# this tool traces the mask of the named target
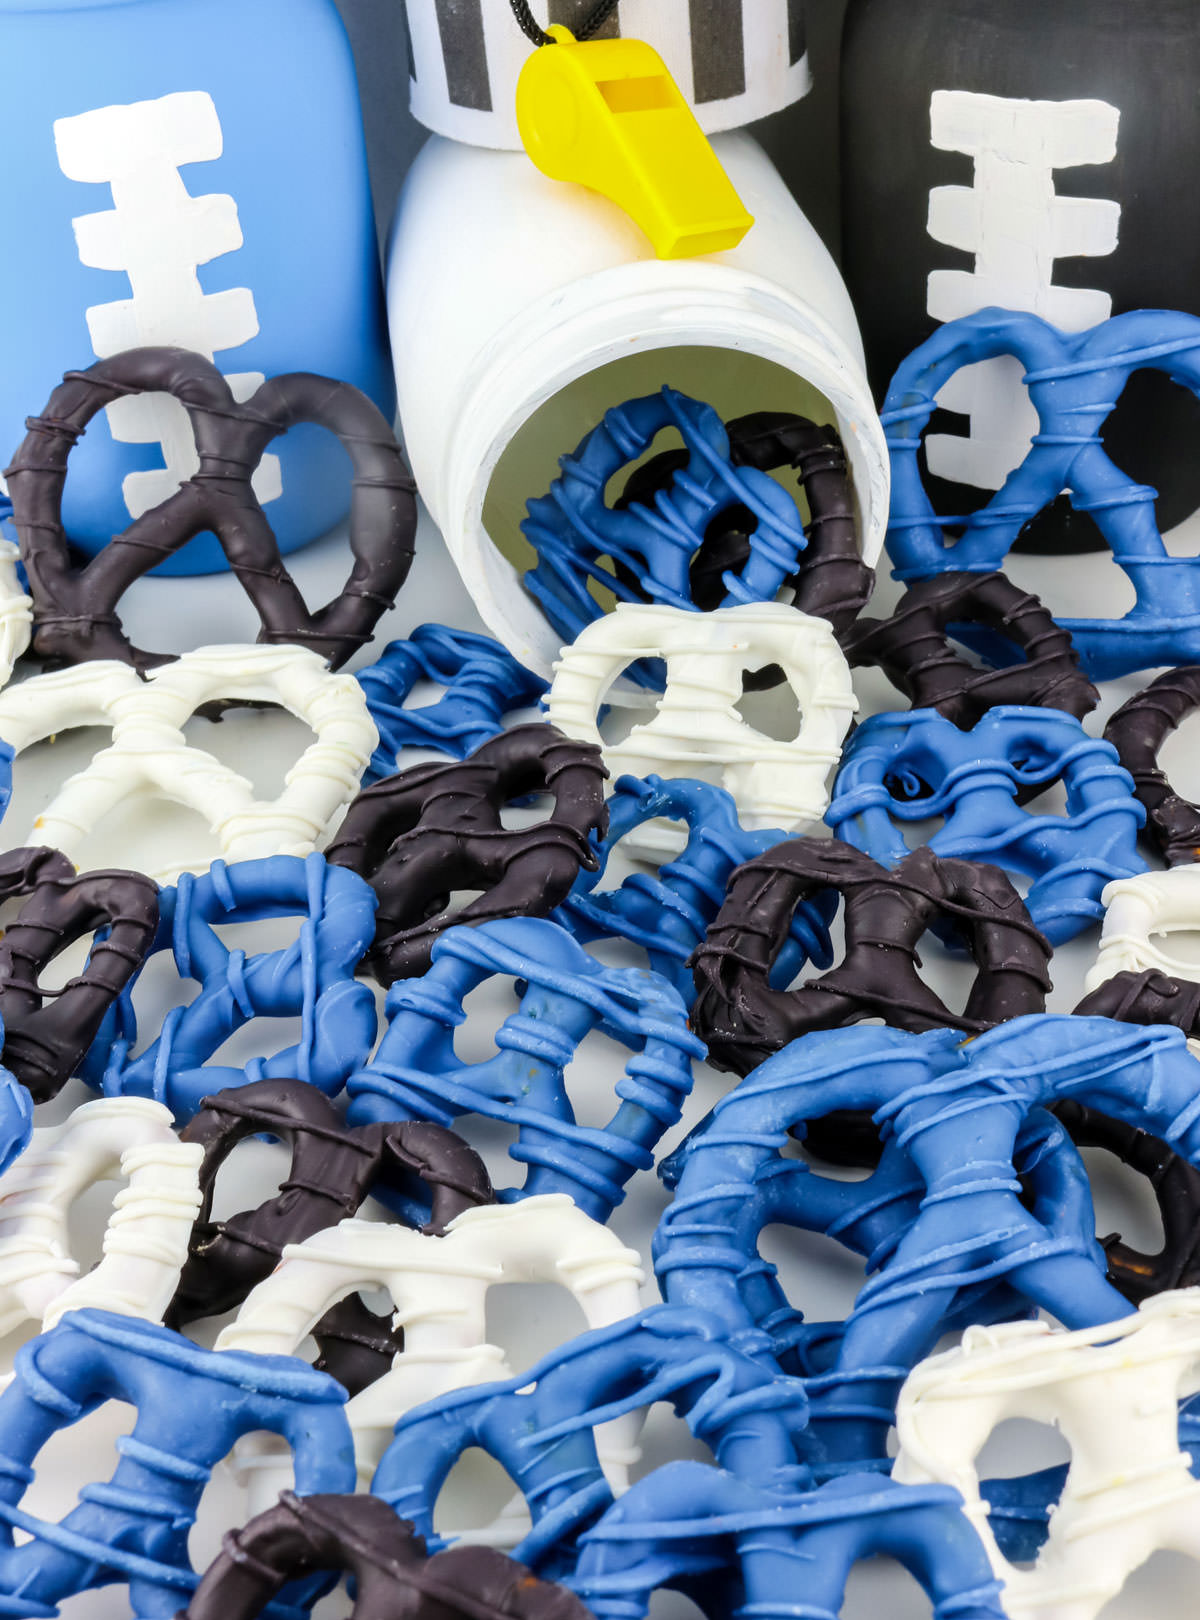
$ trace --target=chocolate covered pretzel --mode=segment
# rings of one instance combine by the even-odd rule
[[[804,530],[808,541],[789,584],[794,593],[793,605],[801,611],[828,620],[839,634],[851,625],[870,595],[874,574],[860,554],[846,452],[836,429],[791,413],[756,412],[727,423],[732,463],[771,472],[787,466],[796,471],[810,511]],[[749,553],[754,517],[744,505],[722,509],[709,525],[689,570],[693,600],[703,612],[719,606],[725,595],[724,573],[741,569]],[[650,506],[656,493],[687,463],[687,451],[669,450],[659,453],[634,471],[626,482],[618,507],[637,502]],[[763,671],[750,681],[751,687],[769,684]]]
[[[604,833],[608,819],[602,791],[607,773],[596,745],[571,741],[553,726],[536,722],[507,731],[482,745],[462,763],[420,765],[364,789],[351,805],[326,857],[333,864],[351,868],[369,880],[378,898],[376,940],[366,962],[384,985],[427,971],[434,941],[451,925],[520,916],[545,916],[564,900],[581,868],[596,869],[597,857],[588,833]],[[512,830],[502,825],[501,810],[508,802],[541,792],[553,798],[552,813],[530,826]],[[481,888],[484,892],[457,911],[450,908],[453,891]]]
[[[417,1121],[347,1127],[330,1101],[314,1087],[298,1080],[263,1080],[210,1096],[182,1133],[182,1139],[205,1148],[199,1174],[202,1202],[177,1292],[164,1319],[173,1327],[235,1308],[272,1271],[285,1249],[355,1214],[376,1185],[385,1184],[423,1232],[439,1236],[464,1209],[493,1202],[492,1186],[482,1161],[457,1135],[442,1126]],[[318,1366],[355,1393],[382,1373],[402,1346],[402,1336],[354,1295],[333,1308],[313,1330],[322,1356]],[[252,1208],[218,1221],[212,1218],[213,1189],[220,1166],[239,1143],[260,1133],[279,1139],[291,1150],[291,1165],[278,1193]]]
[[[54,666],[112,658],[146,669],[170,657],[134,647],[121,626],[116,607],[129,586],[197,535],[212,530],[259,616],[261,642],[305,644],[339,667],[367,640],[408,575],[416,523],[415,486],[394,435],[378,408],[354,386],[304,372],[268,379],[245,403],[236,401],[225,378],[207,358],[180,348],[146,347],[127,351],[65,376],[40,415],[27,419],[28,432],[6,473],[20,549],[34,606],[33,652]],[[142,514],[86,564],[76,567],[61,513],[70,452],[93,418],[116,400],[146,393],[168,393],[185,409],[193,432],[198,468],[170,498]],[[322,608],[311,612],[283,563],[271,526],[251,486],[252,476],[270,442],[304,422],[335,434],[354,466],[348,538],[354,562],[343,590]]]
[[[1117,1233],[1100,1239],[1107,1259],[1108,1278],[1133,1305],[1163,1291],[1194,1287],[1200,1282],[1200,1172],[1157,1136],[1093,1107],[1069,1099],[1056,1103],[1052,1109],[1078,1147],[1099,1147],[1149,1181],[1163,1225],[1164,1245],[1156,1255],[1138,1251]]]
[[[353,1620],[590,1620],[584,1604],[565,1588],[535,1578],[528,1569],[492,1547],[459,1545],[428,1556],[424,1540],[379,1497],[368,1495],[299,1495],[286,1490],[275,1504],[243,1528],[225,1535],[222,1552],[208,1569],[180,1620],[255,1620],[288,1581],[320,1571],[348,1572],[354,1579]]]
[[[0,937],[0,1013],[4,1030],[3,1062],[39,1103],[54,1097],[74,1073],[96,1036],[106,1013],[141,966],[154,941],[159,915],[159,889],[151,879],[130,871],[98,871],[78,875],[65,854],[47,847],[16,848],[0,857],[0,900],[26,896],[15,921]],[[104,936],[93,943],[84,969],[57,992],[43,989],[38,980],[50,962],[76,940],[102,929]]]
[[[878,665],[915,709],[933,708],[962,728],[970,728],[991,708],[1002,704],[1059,708],[1081,719],[1095,707],[1100,695],[1082,671],[1069,632],[1060,627],[1040,600],[999,573],[950,572],[912,583],[888,619],[861,619],[841,637],[850,666]],[[955,646],[948,629],[953,625],[956,640],[984,631],[983,649],[992,655],[993,667],[980,667]],[[1025,655],[1013,663],[1006,661],[1013,647]]]
[[[1133,777],[1136,795],[1147,811],[1147,830],[1169,867],[1200,861],[1200,807],[1175,790],[1158,763],[1158,753],[1170,733],[1200,706],[1200,665],[1193,664],[1168,670],[1120,707],[1105,726],[1104,739],[1116,747],[1122,765]]]
[[[1034,926],[1010,880],[996,867],[938,856],[920,847],[890,871],[841,841],[803,838],[778,844],[740,867],[732,876],[721,911],[692,958],[697,994],[691,1021],[717,1067],[744,1074],[803,1034],[878,1018],[894,1028],[916,1031],[947,1027],[978,1033],[1012,1017],[1044,1010],[1050,945]],[[798,904],[831,887],[844,896],[845,956],[840,964],[791,990],[771,988],[770,974]],[[967,948],[979,969],[964,1010],[956,1014],[919,975],[918,944],[934,925],[949,926]]]

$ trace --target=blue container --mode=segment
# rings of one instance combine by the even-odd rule
[[[350,381],[370,395],[390,419],[395,405],[358,95],[350,47],[331,0],[0,0],[0,53],[5,79],[0,108],[0,214],[11,226],[0,268],[0,466],[21,442],[25,417],[40,410],[63,373],[130,346],[168,343],[208,353],[244,396],[265,376],[302,369]],[[82,548],[94,551],[188,475],[191,440],[181,408],[160,395],[118,402],[93,424],[71,459],[65,506],[67,529]],[[336,440],[304,425],[274,444],[254,481],[284,553],[314,540],[349,510],[349,470]],[[208,573],[227,566],[213,536],[199,536],[159,572]]]

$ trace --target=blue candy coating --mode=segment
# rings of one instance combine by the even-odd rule
[[[771,1353],[786,1371],[812,1377],[826,1372],[839,1355],[844,1325],[835,1323],[804,1324],[803,1312],[791,1304],[772,1265],[757,1255],[758,1237],[768,1225],[782,1223],[831,1236],[864,1259],[869,1276],[886,1264],[919,1212],[926,1186],[894,1135],[884,1141],[879,1164],[864,1180],[833,1179],[803,1161],[781,1155],[788,1136],[765,1128],[743,1143],[739,1152],[701,1151],[708,1122],[659,1168],[661,1177],[676,1193],[653,1239],[655,1266],[664,1297],[671,1303],[712,1310],[726,1322],[734,1342],[758,1350],[765,1335]],[[1027,1184],[1033,1216],[1057,1232],[1075,1232],[1090,1246],[1095,1235],[1088,1174],[1064,1127],[1044,1110],[1034,1109],[1017,1135],[1015,1165]],[[941,1331],[1027,1315],[1029,1303],[1001,1277],[959,1289],[941,1322]],[[863,1455],[856,1465],[881,1465],[882,1459]]]
[[[54,1327],[17,1351],[14,1380],[0,1396],[0,1614],[51,1618],[60,1600],[97,1586],[127,1582],[131,1611],[146,1620],[175,1615],[199,1579],[188,1559],[187,1537],[212,1470],[241,1436],[261,1429],[280,1435],[293,1450],[297,1490],[302,1493],[354,1490],[355,1468],[341,1385],[295,1358],[205,1350],[160,1325],[92,1309],[70,1312]],[[39,1451],[53,1435],[107,1400],[122,1400],[138,1409],[133,1432],[116,1443],[120,1461],[108,1482],[82,1484],[77,1505],[57,1524],[27,1513],[20,1508]],[[19,1528],[33,1538],[16,1546],[13,1532]]]
[[[32,1135],[34,1108],[33,1099],[28,1091],[7,1068],[0,1065],[0,1176],[4,1173],[28,1146]],[[0,1020],[0,1051],[3,1043],[3,1022]]]
[[[894,865],[910,852],[902,825],[944,816],[944,824],[925,840],[936,854],[989,862],[1034,880],[1025,898],[1032,920],[1053,944],[1060,944],[1103,917],[1102,892],[1106,883],[1147,869],[1136,840],[1146,814],[1112,744],[1088,736],[1077,719],[1059,710],[999,705],[966,731],[932,709],[872,715],[858,727],[845,749],[826,820],[838,836],[886,865]],[[1017,803],[1019,794],[1058,783],[1066,789],[1065,814],[1034,814]]]
[[[603,1422],[661,1399],[670,1402],[726,1470],[775,1491],[789,1491],[807,1482],[807,1471],[798,1461],[797,1438],[807,1420],[808,1404],[801,1381],[729,1344],[721,1319],[708,1313],[658,1305],[615,1324],[579,1335],[515,1378],[450,1392],[402,1416],[370,1487],[435,1546],[432,1509],[457,1456],[468,1446],[480,1446],[497,1459],[518,1483],[530,1509],[534,1527],[513,1554],[541,1574],[559,1577],[574,1566],[578,1533],[613,1500],[597,1456],[594,1429]]]
[[[1200,558],[1170,555],[1158,530],[1154,506],[1158,492],[1131,479],[1113,464],[1100,442],[1104,426],[1133,371],[1151,369],[1200,395],[1200,316],[1152,310],[1124,313],[1081,333],[1064,333],[1033,314],[989,308],[944,324],[905,359],[894,376],[881,414],[892,459],[892,493],[887,548],[899,579],[922,578],[950,570],[989,572],[999,568],[1026,523],[1064,491],[1076,510],[1090,512],[1136,592],[1135,606],[1120,619],[1058,619],[1071,634],[1088,675],[1105,680],[1136,670],[1200,661]],[[962,367],[999,356],[1016,356],[1040,425],[1027,455],[990,500],[966,517],[937,517],[923,483],[918,454],[939,391]],[[961,538],[948,538],[943,525],[961,528]]]
[[[569,643],[605,610],[587,588],[591,580],[621,601],[647,601],[694,610],[688,569],[714,517],[734,506],[746,506],[757,521],[749,537],[749,555],[739,572],[725,571],[722,606],[772,600],[794,572],[807,542],[796,501],[764,471],[732,464],[728,434],[718,414],[709,406],[665,386],[660,393],[613,406],[573,452],[560,458],[561,473],[545,496],[529,500],[522,530],[539,558],[523,581],[555,629]],[[652,507],[636,501],[622,511],[607,505],[604,492],[612,477],[644,453],[662,429],[676,428],[688,450],[688,462],[655,497]],[[637,577],[639,589],[631,588],[619,568]]]
[[[1000,1583],[994,1579],[982,1544],[961,1509],[961,1496],[950,1487],[901,1485],[875,1475],[848,1475],[812,1491],[778,1494],[761,1488],[757,1483],[691,1460],[669,1463],[638,1482],[582,1537],[579,1564],[565,1579],[601,1620],[639,1620],[648,1613],[652,1593],[666,1585],[687,1591],[709,1615],[753,1615],[758,1620],[838,1620],[850,1569],[859,1560],[879,1555],[893,1557],[913,1574],[946,1620],[1004,1620]]]
[[[596,844],[597,870],[581,872],[566,900],[553,916],[584,943],[618,937],[644,948],[653,969],[667,978],[690,1008],[696,992],[688,960],[720,909],[732,869],[790,835],[779,830],[745,831],[739,822],[735,800],[722,788],[692,779],[620,776],[608,800],[609,824],[607,836]],[[681,853],[660,866],[655,874],[631,873],[618,888],[597,892],[615,846],[631,831],[659,817],[685,822],[689,841]],[[826,969],[834,961],[828,926],[837,908],[837,893],[829,891],[797,907],[787,941],[773,970],[780,982],[788,983],[806,961]]]
[[[362,878],[314,853],[307,857],[277,856],[229,865],[219,860],[202,876],[185,875],[177,886],[161,891],[159,929],[153,951],[172,950],[180,977],[199,981],[201,990],[189,1004],[170,1011],[157,1038],[140,1055],[132,1056],[137,1032],[130,985],[103,1030],[84,1067],[84,1078],[108,1095],[141,1095],[163,1102],[183,1121],[199,1110],[203,1097],[224,1088],[266,1078],[300,1078],[333,1095],[370,1050],[378,1027],[375,1000],[369,985],[355,981],[354,971],[374,936],[375,894]],[[295,1045],[237,1068],[206,1061],[232,1033],[254,1018],[300,1017],[302,1037]],[[213,926],[298,915],[297,939],[284,948],[249,956],[224,944]]]
[[[692,1083],[691,1059],[704,1056],[704,1046],[688,1031],[684,1004],[668,982],[652,972],[607,968],[596,961],[563,929],[548,920],[521,918],[450,929],[434,944],[432,966],[423,977],[398,981],[389,991],[385,1007],[388,1026],[373,1059],[348,1079],[349,1124],[423,1118],[448,1126],[470,1112],[517,1125],[519,1134],[508,1155],[529,1167],[522,1190],[499,1193],[502,1201],[533,1194],[566,1192],[594,1219],[607,1220],[633,1173],[653,1166],[653,1146],[678,1119]],[[578,1124],[563,1075],[581,1040],[596,1028],[633,1050],[614,1088],[619,1106],[603,1128]],[[464,997],[497,973],[517,979],[520,1004],[495,1033],[497,1055],[479,1064],[464,1063],[454,1052],[453,1031],[465,1020]]]
[[[1056,1174],[1047,1200],[1026,1209],[1014,1161],[1019,1134],[1033,1111],[1070,1094],[1172,1142],[1190,1158],[1191,1135],[1200,1147],[1200,1067],[1177,1028],[1143,1029],[1106,1019],[1026,1015],[964,1043],[957,1031],[914,1033],[867,1027],[813,1033],[767,1061],[730,1092],[677,1152],[668,1172],[677,1183],[676,1199],[655,1236],[655,1265],[670,1297],[714,1303],[736,1298],[741,1281],[763,1267],[748,1243],[743,1211],[775,1154],[781,1169],[788,1128],[843,1108],[870,1110],[887,1143],[894,1141],[920,1179],[919,1204],[882,1255],[871,1256],[878,1268],[863,1286],[825,1370],[807,1384],[824,1462],[852,1464],[883,1456],[883,1440],[900,1382],[918,1359],[930,1352],[961,1296],[1002,1279],[1029,1304],[1044,1307],[1070,1328],[1094,1325],[1128,1314],[1132,1306],[1107,1282],[1080,1176]],[[894,1165],[876,1189],[866,1182],[846,1195],[792,1178],[797,1207],[816,1197],[811,1223],[837,1236],[839,1195],[855,1219],[869,1212],[871,1196],[895,1197]]]
[[[479,633],[452,629],[438,624],[422,624],[413,630],[409,639],[390,642],[375,663],[356,674],[381,739],[363,778],[364,786],[400,770],[399,756],[405,748],[419,747],[462,759],[502,729],[504,718],[511,711],[536,704],[547,689],[545,681],[524,668],[499,642]],[[406,702],[419,681],[438,683],[447,689],[438,700],[414,708]]]

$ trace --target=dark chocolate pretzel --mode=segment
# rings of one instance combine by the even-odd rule
[[[845,449],[836,429],[790,413],[758,412],[727,422],[732,462],[769,472],[788,466],[796,471],[811,513],[805,529],[808,542],[790,584],[797,610],[827,619],[839,634],[853,622],[870,595],[875,573],[861,558]],[[725,595],[724,572],[741,570],[749,554],[752,514],[742,505],[720,511],[710,524],[688,572],[693,600],[702,611],[717,607]],[[618,507],[637,501],[650,506],[654,497],[688,461],[688,451],[670,450],[659,453],[634,471],[626,483]],[[637,578],[618,572],[636,591]]]
[[[182,1141],[201,1143],[205,1151],[199,1174],[202,1202],[177,1291],[164,1320],[176,1330],[191,1321],[233,1309],[272,1271],[283,1250],[355,1214],[375,1186],[382,1183],[407,1194],[415,1178],[428,1193],[432,1209],[421,1231],[439,1236],[454,1217],[468,1208],[495,1201],[490,1179],[480,1158],[452,1131],[431,1123],[407,1122],[346,1127],[328,1097],[300,1080],[266,1080],[228,1089],[210,1097],[181,1133]],[[403,1343],[387,1319],[378,1318],[357,1295],[335,1305],[313,1331],[321,1353],[320,1370],[328,1371],[354,1393],[385,1371]],[[210,1218],[217,1172],[237,1143],[259,1133],[278,1138],[291,1149],[291,1165],[277,1195],[220,1222]]]
[[[243,1528],[225,1535],[222,1552],[208,1569],[179,1620],[254,1620],[289,1581],[321,1571],[347,1572],[354,1581],[352,1620],[591,1620],[582,1602],[565,1588],[535,1578],[529,1570],[495,1549],[479,1546],[454,1546],[429,1557],[424,1540],[381,1499],[370,1495],[299,1495],[285,1490],[276,1504]]]
[[[1110,1281],[1135,1305],[1157,1292],[1200,1284],[1200,1173],[1161,1139],[1072,1100],[1053,1107],[1077,1145],[1102,1147],[1151,1182],[1164,1228],[1164,1245],[1159,1254],[1149,1255],[1131,1248],[1117,1233],[1103,1239]],[[1137,1024],[1171,1024],[1193,1037],[1200,1036],[1200,984],[1173,978],[1154,968],[1139,972],[1121,971],[1102,983],[1082,1000],[1074,1011],[1081,1016],[1102,1016]]]
[[[594,870],[598,861],[588,833],[603,835],[608,822],[602,787],[607,775],[597,745],[573,741],[548,724],[534,723],[509,730],[483,744],[462,763],[425,763],[374,784],[357,795],[326,854],[329,863],[351,868],[370,882],[378,897],[376,944],[366,959],[372,973],[385,985],[426,972],[435,940],[450,926],[518,916],[546,916],[566,897],[580,869]],[[551,796],[554,808],[545,819],[523,829],[505,829],[499,812],[506,803],[539,792]],[[447,908],[451,893],[461,889],[485,890],[457,912]]]
[[[995,867],[936,855],[921,846],[890,871],[842,841],[802,838],[776,845],[734,871],[721,910],[692,959],[697,992],[691,1021],[715,1065],[743,1075],[801,1035],[879,1017],[894,1028],[917,1031],[948,1027],[976,1034],[1012,1017],[1044,1010],[1051,951],[1006,875]],[[791,990],[773,990],[768,979],[797,903],[832,887],[844,896],[845,955],[841,964]],[[918,942],[933,924],[950,925],[961,937],[979,969],[963,1013],[954,1013],[919,976]]]
[[[1137,797],[1147,811],[1147,831],[1170,867],[1200,861],[1200,807],[1175,791],[1158,764],[1158,753],[1169,734],[1200,706],[1200,665],[1188,665],[1165,672],[1118,709],[1105,727],[1104,738],[1116,747],[1122,766],[1132,775]]]
[[[1132,1248],[1116,1233],[1101,1240],[1106,1255],[1109,1280],[1135,1305],[1160,1292],[1194,1286],[1200,1283],[1200,1172],[1158,1138],[1134,1126],[1072,1100],[1057,1102],[1052,1109],[1078,1147],[1101,1147],[1148,1180],[1155,1196],[1164,1229],[1164,1245],[1156,1256]]]
[[[145,960],[156,935],[159,911],[158,886],[149,878],[129,871],[99,871],[78,875],[66,855],[46,847],[17,848],[0,857],[0,900],[26,895],[15,922],[0,936],[0,1014],[4,1029],[3,1061],[38,1103],[54,1097],[72,1076],[99,1031],[104,1016]],[[37,980],[52,959],[75,941],[101,930],[105,936],[94,941],[83,971],[58,991],[43,991]]]
[[[888,619],[862,619],[842,635],[842,645],[851,666],[878,665],[916,709],[932,707],[964,729],[972,727],[990,707],[1001,705],[1045,706],[1061,709],[1081,719],[1099,702],[1099,693],[1083,673],[1069,633],[1059,627],[1039,599],[998,573],[948,572],[913,583]],[[1021,661],[981,670],[954,647],[947,626],[982,628],[1017,646],[1025,655]]]
[[[1139,1024],[1169,1024],[1183,1029],[1189,1037],[1200,1038],[1200,984],[1173,978],[1157,969],[1152,968],[1137,972],[1123,970],[1113,975],[1088,994],[1073,1011],[1079,1015],[1109,1017],[1123,1022]]]
[[[374,1313],[360,1294],[352,1294],[335,1303],[320,1319],[311,1332],[320,1353],[312,1365],[316,1371],[329,1373],[353,1396],[368,1387],[389,1370],[397,1353],[403,1350],[403,1330],[392,1325],[391,1315]]]
[[[28,432],[6,474],[21,553],[34,606],[33,653],[55,666],[93,659],[118,659],[144,670],[169,658],[133,647],[121,626],[116,607],[128,587],[196,535],[211,529],[261,618],[260,642],[306,644],[338,667],[366,641],[404,582],[412,559],[416,519],[415,486],[391,429],[375,405],[353,386],[302,372],[269,379],[244,403],[236,402],[222,373],[205,357],[177,348],[140,348],[98,362],[86,371],[68,373],[40,416],[28,418]],[[76,567],[62,520],[62,500],[71,450],[94,416],[118,398],[163,391],[178,400],[189,416],[200,467],[173,495],[135,520],[85,565]],[[302,422],[324,427],[338,438],[354,465],[349,537],[354,563],[342,593],[313,614],[281,560],[272,529],[251,487],[251,476],[272,440]]]

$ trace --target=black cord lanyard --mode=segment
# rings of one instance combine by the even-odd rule
[[[541,28],[532,12],[529,0],[510,0],[514,16],[526,37],[534,44],[539,46],[556,43],[555,38]],[[595,34],[616,9],[619,0],[600,0],[592,12],[580,26],[572,30],[575,38],[581,41],[587,40]]]

